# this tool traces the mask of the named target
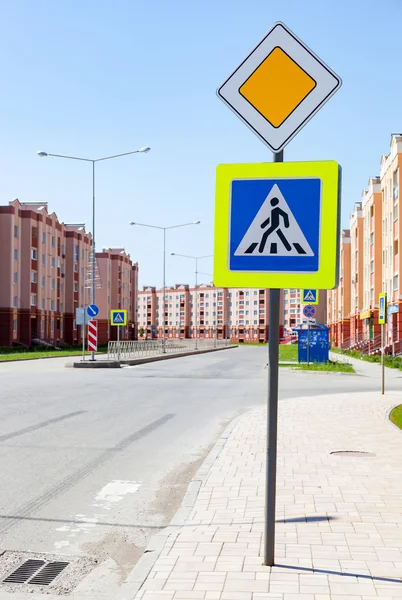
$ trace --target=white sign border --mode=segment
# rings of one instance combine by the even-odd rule
[[[291,31],[281,22],[276,22],[263,39],[220,87],[217,91],[218,97],[274,152],[280,152],[301,129],[321,108],[342,85],[342,80],[314,53]],[[316,81],[316,86],[294,110],[280,126],[276,128],[267,121],[240,93],[239,89],[257,68],[276,47],[281,48],[309,75]]]

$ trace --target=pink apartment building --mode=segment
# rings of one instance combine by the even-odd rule
[[[163,291],[147,285],[139,292],[138,307],[139,338],[161,338],[163,334],[163,323],[166,323],[166,338],[194,338],[196,335],[201,338],[230,339],[234,341],[266,342],[269,334],[269,289],[233,289],[217,288],[211,285],[201,284],[196,289],[185,284],[179,284],[166,288],[166,302],[163,308]],[[303,322],[302,307],[300,300],[300,289],[283,290],[281,297],[281,336],[285,336],[292,329]],[[326,323],[326,292],[320,291],[320,303],[317,309],[317,322]]]
[[[127,310],[127,327],[120,327],[120,340],[131,340],[136,339],[138,333],[137,318],[138,284],[138,263],[132,263],[130,255],[125,252],[124,248],[103,248],[102,252],[96,253],[96,259],[99,271],[99,287],[96,291],[96,302],[100,310],[98,317],[98,344],[103,344],[110,340],[117,340],[117,327],[110,325],[110,310],[119,309]]]

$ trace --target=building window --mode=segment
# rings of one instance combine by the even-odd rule
[[[82,247],[81,254],[81,258],[83,261],[84,257],[84,250]]]
[[[54,303],[54,300],[51,300],[50,305],[50,310],[53,311],[54,311],[54,305],[55,307]]]
[[[53,256],[51,259],[51,268],[55,268],[55,259]]]
[[[14,249],[14,259],[17,260],[18,260],[18,249]]]
[[[59,256],[57,259],[57,267],[60,268],[61,268],[61,260]]]
[[[19,297],[15,296],[13,298],[13,307],[16,308],[17,308],[18,304],[18,298]]]
[[[37,272],[35,271],[31,271],[31,283],[37,283]]]
[[[77,262],[78,260],[78,245],[74,245],[74,261]]]
[[[34,295],[31,295],[31,306],[36,306],[37,302],[37,298],[36,294],[32,294]]]
[[[45,323],[44,319],[41,319],[41,333],[43,336],[45,328]]]
[[[60,303],[60,312],[63,313],[64,311],[64,304],[62,303]]]
[[[395,275],[393,279],[393,290],[396,291],[398,290],[399,286],[399,276],[397,275]]]
[[[393,220],[396,221],[398,219],[399,215],[399,205],[397,202],[394,206],[393,211]]]
[[[37,260],[37,250],[35,248],[31,248],[31,259],[33,260]]]
[[[46,233],[44,232],[42,232],[42,243],[46,243]]]
[[[78,284],[76,281],[74,284],[74,292],[78,292]]]
[[[74,265],[74,272],[77,273],[78,273],[78,265],[76,262]]]
[[[14,226],[14,237],[18,238],[19,236],[19,228],[18,226]]]
[[[372,260],[370,264],[370,273],[374,273],[374,260]]]
[[[51,236],[51,246],[54,247],[55,247],[55,236]]]
[[[13,322],[13,332],[17,332],[17,319],[14,319]]]
[[[81,277],[84,277],[84,267],[81,267]]]
[[[41,301],[41,309],[44,310],[45,310],[45,298],[42,298]]]
[[[46,258],[45,254],[42,254],[41,257],[41,262],[42,266],[45,266],[46,264]]]
[[[374,243],[374,232],[371,232],[370,237],[370,244],[373,245]]]
[[[54,290],[55,288],[55,280],[53,277],[51,280],[51,290]]]
[[[18,272],[16,272],[18,271],[14,272],[14,275],[13,280],[14,284],[18,284]]]

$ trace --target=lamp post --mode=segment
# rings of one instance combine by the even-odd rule
[[[197,291],[198,285],[198,260],[208,258],[212,258],[213,255],[196,256],[192,256],[175,253],[171,253],[172,256],[177,256],[194,260],[195,262],[195,290],[196,300],[195,323],[195,349],[198,350],[198,336],[197,338],[198,331],[197,327],[198,307],[198,289]]]
[[[161,230],[163,231],[163,326],[162,345],[163,353],[167,352],[166,351],[166,331],[165,333],[166,325],[165,313],[166,293],[166,231],[172,229],[194,225],[198,225],[201,221],[197,220],[192,222],[165,227],[147,224],[139,223],[132,221],[129,224],[133,226],[137,226],[144,227]]]
[[[74,156],[61,155],[40,151],[36,152],[39,157],[53,157],[88,162],[92,163],[92,286],[91,303],[95,305],[95,247],[95,209],[96,205],[95,200],[95,163],[120,157],[140,153],[147,153],[150,151],[150,147],[142,147],[140,149],[116,155],[112,155],[96,159],[92,159]],[[91,352],[91,360],[95,361],[95,353]]]

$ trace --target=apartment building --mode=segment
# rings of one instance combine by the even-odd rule
[[[399,276],[402,265],[402,260],[399,245],[402,225],[399,216],[399,196],[402,154],[402,134],[393,134],[391,138],[390,153],[381,159],[380,175],[369,179],[367,189],[363,192],[361,202],[356,203],[350,218],[350,240],[345,234],[341,244],[341,277],[338,289],[330,292],[328,296],[328,316],[332,339],[337,346],[361,348],[369,352],[379,351],[380,343],[380,327],[378,323],[378,297],[381,292],[386,292],[388,304],[396,306],[396,312],[388,315],[388,325],[386,335],[386,352],[402,352],[402,296],[400,291]],[[350,245],[350,257],[347,249]],[[349,340],[347,333],[349,328]]]
[[[82,344],[82,335],[85,335],[84,328],[76,325],[76,309],[87,307],[91,302],[91,284],[90,279],[91,267],[90,260],[92,249],[92,237],[90,233],[86,232],[84,224],[65,224],[64,228],[65,234],[65,240],[62,257],[65,262],[63,270],[61,274],[62,280],[60,285],[65,291],[64,319],[65,325],[65,331],[64,340],[68,345]]]
[[[2,283],[0,287],[0,345],[11,345],[14,341],[29,345],[33,339],[57,341],[64,339],[65,286],[62,275],[65,269],[65,227],[58,219],[55,213],[49,214],[47,203],[21,202],[17,199],[4,206],[0,206],[0,238],[2,242],[2,253],[0,261],[0,275]]]
[[[163,323],[166,323],[165,337],[192,338],[196,337],[225,339],[229,338],[234,341],[267,342],[269,333],[269,289],[235,289],[217,288],[212,285],[202,284],[196,288],[181,284],[166,288],[165,314],[163,314],[163,290],[158,290],[154,287],[145,286],[139,293],[138,308],[138,318],[140,337],[160,338],[163,334]],[[303,306],[300,302],[300,290],[284,290],[281,296],[281,336],[289,335],[293,327],[301,324],[304,319],[302,312]],[[317,321],[325,323],[326,301],[325,292],[321,292],[320,304],[317,308]]]
[[[118,247],[104,248],[95,254],[96,262],[99,273],[99,282],[96,291],[96,303],[99,307],[98,324],[98,344],[104,344],[108,341],[117,339],[117,327],[110,325],[110,310],[122,309],[127,310],[127,327],[120,327],[120,340],[131,340],[136,339],[138,333],[137,316],[138,288],[138,263],[132,263],[130,255],[126,253],[124,248]]]
[[[363,220],[362,207],[362,202],[356,202],[350,218],[351,261],[351,294],[350,317],[350,333],[351,339],[357,342],[362,339],[363,322],[359,315],[363,310],[364,299],[363,288],[364,258]]]

